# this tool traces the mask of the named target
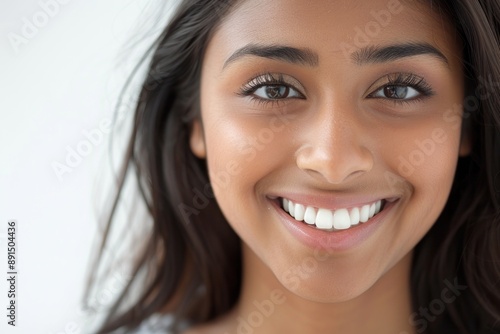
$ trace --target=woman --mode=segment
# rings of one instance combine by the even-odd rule
[[[184,0],[156,44],[140,96],[120,187],[131,164],[137,169],[142,191],[155,224],[135,267],[132,284],[144,270],[148,276],[136,301],[123,312],[123,299],[132,291],[129,285],[111,311],[99,333],[107,333],[120,328],[134,330],[153,315],[168,315],[170,331],[193,333],[499,333],[500,307],[500,247],[500,203],[498,181],[500,169],[500,65],[499,36],[500,4],[497,0],[425,1],[340,1],[262,0],[208,1]]]

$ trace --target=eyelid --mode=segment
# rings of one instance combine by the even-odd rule
[[[266,85],[288,85],[292,88],[296,90],[300,94],[304,96],[306,95],[306,91],[304,86],[296,79],[292,76],[286,74],[278,73],[266,72],[255,76],[242,86],[240,90],[240,95],[248,95],[252,93],[259,88]]]
[[[390,86],[408,86],[413,88],[417,90],[422,96],[420,97],[428,97],[434,95],[435,93],[430,85],[426,82],[424,77],[417,75],[413,73],[405,72],[397,72],[393,73],[390,73],[375,81],[368,89],[369,92],[366,97],[371,97],[374,93],[383,88]]]

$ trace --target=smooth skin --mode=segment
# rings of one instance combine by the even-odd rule
[[[206,159],[216,199],[229,223],[242,240],[244,268],[241,296],[235,308],[228,314],[212,323],[191,329],[188,333],[244,333],[244,320],[254,333],[416,333],[409,320],[411,312],[409,277],[413,249],[435,222],[447,201],[459,156],[469,154],[469,142],[461,138],[461,105],[464,98],[461,46],[452,26],[423,3],[387,0],[354,1],[340,0],[245,0],[223,20],[210,41],[203,61],[201,85],[201,120],[194,123],[190,145],[195,156]],[[290,192],[314,196],[399,198],[397,203],[375,231],[364,241],[340,252],[314,249],[303,244],[284,227],[270,198]],[[429,53],[365,62],[353,56],[365,47],[382,48],[392,44],[424,43],[438,50],[445,58]],[[262,55],[241,55],[227,62],[236,51],[248,45],[276,45],[305,49],[316,56],[315,61],[298,62]],[[401,73],[418,78],[404,87],[386,87]],[[384,11],[391,13],[390,19],[376,29],[374,12]],[[273,304],[271,313],[259,318],[257,305],[267,301]],[[283,80],[284,84],[265,84],[266,73]],[[429,94],[425,96],[416,84],[424,81]],[[359,31],[365,32],[366,39],[355,38]],[[248,92],[249,82],[254,91]]]

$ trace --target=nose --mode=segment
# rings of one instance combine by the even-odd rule
[[[368,137],[367,130],[363,128],[351,109],[334,107],[324,108],[306,121],[302,128],[300,146],[296,153],[296,163],[298,167],[308,173],[312,177],[333,184],[339,184],[350,181],[373,169],[374,160],[372,153],[366,145]]]

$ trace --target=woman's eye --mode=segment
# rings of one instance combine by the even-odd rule
[[[288,86],[284,85],[264,85],[255,90],[252,94],[262,99],[270,100],[274,100],[290,98],[300,98],[303,96],[298,91]]]
[[[384,98],[402,100],[409,100],[417,97],[422,94],[415,89],[409,86],[393,85],[390,85],[383,87],[371,94],[372,97]]]

